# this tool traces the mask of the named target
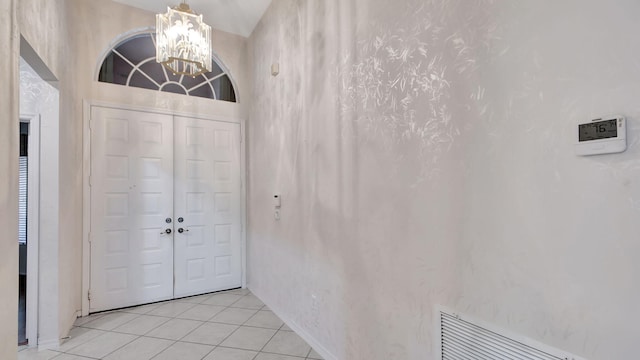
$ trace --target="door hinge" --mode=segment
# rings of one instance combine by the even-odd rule
[[[89,175],[89,187],[93,186],[92,185],[92,177],[93,176]]]
[[[87,298],[90,302],[91,298],[91,291],[89,290],[88,293]]]

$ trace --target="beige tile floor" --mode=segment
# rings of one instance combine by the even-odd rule
[[[57,351],[29,349],[19,351],[17,360],[90,360],[94,359],[117,360],[281,360],[322,359],[310,346],[289,328],[255,296],[245,289],[230,291],[193,297],[98,314],[78,319],[70,334]]]

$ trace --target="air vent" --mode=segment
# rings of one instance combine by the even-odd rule
[[[441,338],[439,359],[446,360],[585,360],[576,356],[547,346],[514,334],[509,334],[505,331],[461,315],[447,311],[439,310],[438,315]]]

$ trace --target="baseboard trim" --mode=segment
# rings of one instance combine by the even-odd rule
[[[264,301],[259,292],[255,292],[251,287],[246,287],[256,296],[288,326],[290,328],[304,340],[320,355],[326,360],[340,360],[330,352],[311,335],[301,327],[299,326],[292,320],[276,307],[272,304]]]

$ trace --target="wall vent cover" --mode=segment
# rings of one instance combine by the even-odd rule
[[[437,311],[440,331],[440,353],[438,359],[447,360],[585,360],[574,355],[544,345],[527,338],[506,332],[491,325],[482,323],[465,316],[441,309]]]

